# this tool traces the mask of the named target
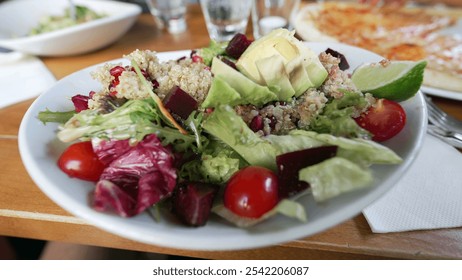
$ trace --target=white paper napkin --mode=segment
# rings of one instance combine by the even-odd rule
[[[0,52],[0,108],[2,108],[37,96],[56,82],[54,77],[41,60],[36,57],[16,52]]]
[[[462,154],[458,150],[436,138],[427,134],[421,151],[408,171],[395,187],[379,200],[362,211],[373,232],[380,233],[458,227],[462,227]]]

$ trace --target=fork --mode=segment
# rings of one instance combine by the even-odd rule
[[[428,112],[428,118],[430,123],[437,126],[446,131],[451,131],[462,135],[462,121],[458,120],[451,116],[446,113],[432,102],[431,97],[425,96]]]
[[[457,148],[462,149],[462,134],[453,131],[449,131],[442,128],[438,126],[431,124],[430,123],[427,127],[427,132],[452,146]]]

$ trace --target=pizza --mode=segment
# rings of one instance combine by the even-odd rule
[[[423,85],[448,90],[462,92],[462,34],[442,34],[441,30],[456,24],[457,17],[433,13],[423,8],[401,9],[385,7],[375,7],[353,3],[341,2],[328,2],[321,4],[310,4],[300,11],[294,21],[297,34],[304,40],[308,41],[329,42],[340,42],[370,50],[391,60],[410,60],[414,61],[427,60],[427,66],[425,70]]]

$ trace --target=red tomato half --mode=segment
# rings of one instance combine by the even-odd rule
[[[71,177],[94,182],[98,181],[105,167],[105,166],[98,158],[94,152],[92,146],[91,142],[80,142],[73,144],[66,149],[63,153],[58,160],[58,165],[61,170],[65,173]]]
[[[369,110],[364,113],[359,117],[355,119],[359,126],[360,126],[373,134],[372,140],[379,142],[387,140],[399,133],[404,128],[406,121],[406,114],[400,103],[385,99],[378,99],[376,106],[370,107]]]
[[[258,218],[273,208],[278,202],[278,179],[274,172],[266,168],[255,166],[249,166],[238,171],[231,177],[226,186],[224,194],[224,206],[237,215],[250,218]]]

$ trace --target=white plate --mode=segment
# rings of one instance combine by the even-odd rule
[[[332,37],[321,33],[317,34],[312,32],[304,31],[304,23],[302,23],[302,18],[309,10],[316,9],[315,4],[311,5],[308,5],[303,8],[297,13],[294,16],[291,21],[297,32],[302,38],[314,38],[306,41],[329,42],[336,42],[337,40]],[[462,100],[462,89],[459,91],[454,91],[438,88],[427,86],[422,86],[421,90],[425,93],[431,95],[451,99],[458,100]],[[452,26],[439,31],[439,33],[449,35],[458,35],[462,36],[462,19],[459,19],[456,24]]]
[[[47,108],[51,110],[69,110],[73,108],[69,98],[78,92],[84,94],[100,88],[100,84],[90,78],[90,73],[96,66],[81,70],[64,78],[35,101],[25,115],[20,127],[19,136],[20,153],[25,166],[31,177],[44,193],[60,206],[76,216],[83,218],[100,228],[112,233],[137,241],[160,246],[195,250],[231,250],[255,248],[286,242],[318,233],[357,215],[367,206],[387,192],[403,175],[414,160],[421,145],[426,126],[426,112],[423,97],[420,92],[413,98],[402,103],[407,113],[407,125],[399,135],[385,143],[405,160],[401,165],[387,166],[374,166],[373,171],[375,178],[374,186],[370,189],[353,192],[333,199],[323,204],[318,204],[310,197],[305,197],[303,202],[306,207],[309,222],[303,223],[284,217],[276,217],[249,229],[236,228],[218,217],[213,217],[204,227],[190,228],[183,226],[170,216],[165,217],[159,222],[155,222],[146,214],[127,219],[110,214],[96,212],[87,204],[88,193],[94,188],[93,184],[70,178],[58,169],[56,162],[63,148],[57,141],[55,137],[57,126],[53,124],[43,125],[37,118],[38,113]],[[321,52],[330,47],[344,54],[353,69],[363,62],[375,62],[381,60],[379,56],[368,51],[341,44],[307,43],[314,51]],[[188,51],[159,53],[160,60],[175,59],[190,53]]]
[[[426,86],[422,86],[421,90],[425,93],[430,95],[447,98],[449,99],[460,100],[462,101],[462,88],[461,91],[453,91],[437,88]],[[444,29],[439,33],[454,35],[454,34],[462,36],[462,19],[457,20],[457,24],[449,28]]]
[[[64,15],[64,9],[68,7],[68,0],[18,0],[14,1],[8,1],[0,5],[0,47],[35,55],[50,56],[55,56],[74,55],[88,52],[102,48],[116,41],[132,27],[137,17],[143,11],[139,5],[114,1],[92,0],[74,0],[75,4],[82,5],[87,7],[99,13],[107,14],[106,17],[54,31],[32,36],[28,36],[29,31],[38,25],[39,19],[44,16],[53,15]]]
[[[458,100],[462,101],[462,92],[458,92],[441,89],[432,87],[424,86],[422,86],[421,89],[422,92],[426,94],[441,97],[451,99]]]

